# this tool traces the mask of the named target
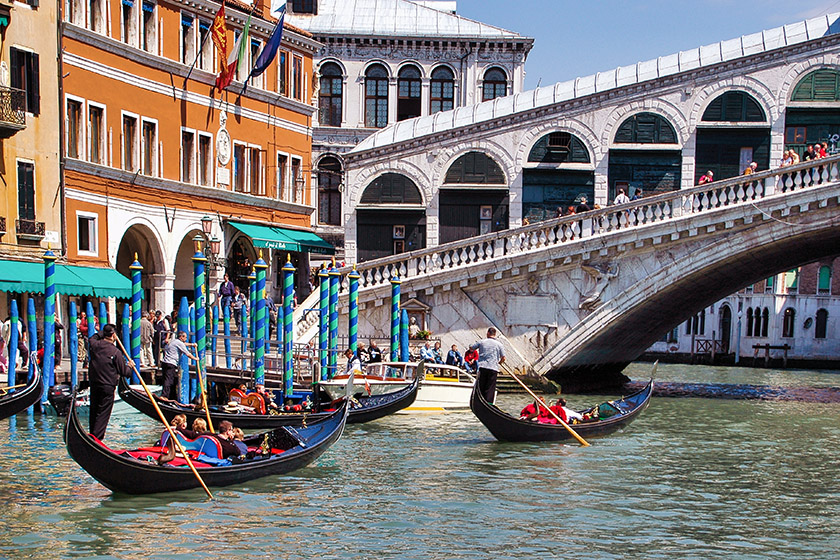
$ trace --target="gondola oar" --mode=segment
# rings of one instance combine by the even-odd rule
[[[212,422],[207,399],[207,393],[206,376],[202,376],[201,360],[199,359],[196,363],[197,377],[198,375],[198,382],[202,389],[202,402],[206,415],[209,430],[211,433],[215,433]],[[196,348],[196,355],[198,355],[196,344],[189,344]]]
[[[166,429],[169,432],[170,440],[174,441],[189,467],[211,500],[213,496],[201,477],[194,465],[189,455],[180,442],[171,426],[167,421],[154,398],[152,393],[143,379],[134,362],[126,351],[118,336],[116,339],[117,343],[134,371],[137,375],[143,387]]]
[[[546,405],[546,410],[561,424],[568,430],[570,434],[578,440],[582,446],[589,446],[591,445],[575,431],[553,411]],[[505,372],[509,375],[521,385],[535,400],[539,401],[539,399],[535,393],[530,390],[525,383],[520,380],[514,373],[505,368]],[[539,411],[539,406],[537,408]]]

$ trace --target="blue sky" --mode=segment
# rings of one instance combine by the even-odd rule
[[[760,2],[745,0],[700,0],[692,2],[676,0],[593,0],[586,2],[562,0],[457,0],[458,15],[504,28],[535,39],[534,47],[526,61],[525,90],[571,79],[741,36],[832,12],[840,12],[840,0],[768,0]]]

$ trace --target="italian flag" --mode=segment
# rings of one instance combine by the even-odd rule
[[[251,16],[250,14],[241,33],[227,59],[227,70],[221,73],[217,82],[217,87],[222,90],[228,87],[233,80],[239,67],[240,62],[246,59],[245,54],[249,44],[249,31]]]

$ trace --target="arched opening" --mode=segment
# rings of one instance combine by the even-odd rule
[[[824,68],[807,73],[792,90],[791,99],[786,109],[785,118],[785,149],[794,149],[804,161],[810,159],[814,156],[814,144],[827,143],[829,153],[836,145],[836,134],[840,127],[840,70]]]
[[[814,335],[816,339],[825,339],[827,334],[827,329],[828,311],[822,308],[817,311],[816,315],[815,326],[815,331]]]
[[[165,279],[163,273],[165,268],[162,253],[162,249],[152,231],[145,225],[135,224],[127,229],[123,235],[118,248],[115,267],[118,272],[131,279],[130,265],[134,262],[136,253],[138,262],[144,267],[141,273],[141,283],[143,294],[143,308],[163,309],[167,307],[170,302],[165,301],[163,291],[165,284]]]
[[[332,62],[328,62],[322,65],[320,72],[319,95],[319,124],[322,126],[329,126],[340,127],[342,120],[343,88],[343,77],[341,69],[338,64]]]
[[[384,128],[388,123],[388,73],[384,66],[380,64],[374,64],[367,69],[365,75],[365,126],[371,128]]]
[[[682,155],[678,145],[678,137],[675,129],[668,120],[661,116],[650,112],[644,112],[633,115],[622,122],[615,133],[614,144],[623,146],[609,149],[609,200],[614,200],[620,188],[628,195],[632,196],[640,190],[645,195],[672,191],[680,188],[681,179]],[[663,148],[661,145],[674,145],[673,149]],[[660,146],[654,148],[652,143]]]
[[[318,221],[322,224],[341,226],[341,189],[343,174],[341,162],[335,157],[328,156],[321,159],[318,165]]]
[[[795,326],[795,317],[796,313],[793,308],[788,308],[784,311],[783,322],[782,337],[787,338],[791,338],[794,336]]]
[[[239,287],[242,292],[246,294],[248,293],[249,282],[248,277],[250,275],[252,268],[258,257],[256,251],[250,238],[244,235],[240,235],[234,239],[230,250],[228,254],[226,271],[234,284]]]
[[[454,108],[454,86],[455,88],[454,74],[449,68],[442,66],[434,69],[431,74],[430,91],[430,115],[442,111],[450,110]]]
[[[769,315],[769,311],[767,307],[765,307],[762,312],[761,323],[761,337],[767,337],[768,335]]]
[[[385,173],[372,181],[365,189],[356,208],[357,222],[357,253],[359,262],[400,253],[426,248],[426,217],[421,192],[412,180],[405,176],[397,173]]]
[[[542,136],[533,146],[529,152],[528,161],[531,165],[523,169],[523,219],[534,222],[556,217],[564,212],[571,206],[576,205],[582,195],[590,201],[594,201],[594,171],[580,168],[591,162],[590,152],[582,141],[576,136],[568,132],[556,131]]]
[[[504,173],[497,162],[482,152],[473,151],[460,156],[448,169],[439,193],[439,206],[440,242],[445,243],[496,231],[507,229],[509,224],[509,193]]]
[[[754,317],[752,308],[747,308],[746,313],[746,336],[749,337],[753,336]]]
[[[732,316],[732,310],[727,304],[720,307],[720,338],[723,353],[728,353],[731,346]]]
[[[484,75],[482,90],[482,101],[488,101],[499,97],[503,97],[507,95],[507,74],[500,68],[494,67],[487,70]]]
[[[196,251],[194,242],[194,238],[201,235],[200,230],[196,229],[189,232],[182,240],[177,251],[176,256],[174,270],[173,297],[172,308],[177,308],[182,297],[186,297],[191,303],[194,299],[194,265],[192,259]]]
[[[699,180],[700,176],[709,170],[713,171],[716,180],[733,177],[741,174],[753,162],[757,162],[759,170],[767,170],[770,164],[770,130],[765,111],[754,97],[744,91],[728,91],[713,99],[704,112],[697,130],[695,165],[695,185]]]
[[[416,66],[408,65],[401,68],[398,73],[398,83],[397,120],[400,121],[420,116],[421,114],[421,72]]]

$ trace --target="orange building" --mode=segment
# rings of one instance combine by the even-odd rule
[[[225,2],[228,53],[250,20],[248,37],[234,82],[222,93],[214,87],[221,57],[214,46],[210,29],[221,4],[213,1],[147,0],[64,0],[62,55],[67,253],[71,263],[113,266],[125,276],[136,252],[143,267],[144,306],[169,311],[184,294],[192,300],[194,238],[219,239],[220,250],[208,276],[213,290],[225,272],[241,287],[260,253],[269,265],[269,295],[278,293],[278,274],[288,255],[298,270],[298,293],[308,290],[309,252],[330,253],[333,249],[310,231],[313,198],[310,191],[312,96],[312,57],[319,44],[307,33],[286,24],[278,54],[263,75],[251,80],[243,92],[243,82],[278,22],[259,1],[252,12],[248,5],[234,1]]]

